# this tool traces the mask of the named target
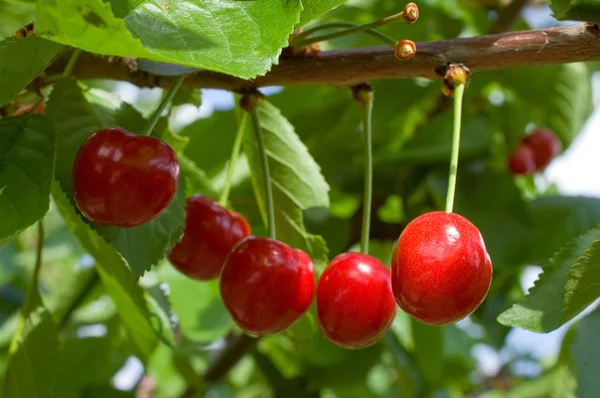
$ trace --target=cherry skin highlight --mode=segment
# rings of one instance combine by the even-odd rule
[[[486,296],[491,283],[492,273],[492,264],[479,230],[467,219],[457,214],[437,211],[421,215],[408,224],[401,234],[392,254],[392,287],[397,302],[400,308],[421,322],[432,325],[443,325],[455,322],[467,316],[478,308]]]
[[[396,304],[392,290],[390,270],[377,259],[366,254],[358,253],[344,253],[337,256],[328,264],[320,278],[317,287],[317,310],[320,327],[326,337],[333,343],[345,348],[358,349],[373,345],[381,339],[390,327],[397,311]]]
[[[119,227],[133,227],[149,221],[158,216],[172,200],[177,190],[180,169],[176,154],[166,143],[156,138],[137,135],[119,127],[109,127],[97,131],[88,138],[79,149],[73,167],[73,189],[75,201],[82,214],[91,221],[101,224]]]
[[[301,250],[292,248],[284,243],[268,238],[250,236],[241,240],[228,255],[220,276],[220,289],[222,300],[235,323],[247,333],[254,335],[266,335],[280,332],[288,328],[308,310],[313,298],[315,286],[315,277],[313,263],[309,256]]]
[[[522,143],[530,148],[533,152],[537,171],[545,169],[556,156],[559,155],[562,149],[562,145],[555,133],[547,129],[537,129],[532,132],[523,138]]]
[[[250,235],[250,227],[246,219],[236,212],[224,208],[210,198],[200,195],[195,195],[187,199],[186,214],[186,225],[182,239],[172,250],[168,258],[175,268],[191,278],[204,281],[214,279],[218,277],[224,264],[226,257],[235,245],[243,238]]]
[[[529,146],[521,144],[510,156],[508,160],[508,168],[511,173],[515,175],[527,175],[534,174],[537,168],[534,156],[534,152]]]

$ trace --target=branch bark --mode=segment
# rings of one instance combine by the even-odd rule
[[[477,37],[418,43],[416,56],[408,61],[398,61],[389,47],[373,47],[323,52],[316,55],[284,58],[265,75],[248,81],[231,76],[209,71],[201,71],[191,74],[185,82],[184,87],[225,89],[234,91],[267,86],[322,85],[346,87],[366,81],[385,79],[421,77],[439,79],[438,70],[449,62],[462,63],[468,66],[472,72],[498,70],[517,67],[600,60],[600,33],[598,25],[587,23],[581,23],[563,27],[488,35]],[[131,72],[124,62],[109,62],[107,58],[89,54],[82,54],[72,75],[81,79],[109,79],[127,81],[142,87],[171,87],[175,77],[157,76],[142,72]],[[59,73],[64,69],[66,60],[62,58],[49,68],[48,74]]]

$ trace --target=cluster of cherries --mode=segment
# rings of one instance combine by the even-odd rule
[[[317,284],[312,260],[306,253],[273,239],[252,236],[249,224],[243,216],[222,206],[205,196],[196,195],[188,198],[186,208],[186,224],[182,239],[172,250],[168,257],[174,267],[187,276],[202,281],[220,278],[220,291],[223,302],[236,324],[247,333],[255,335],[273,334],[287,329],[309,309],[316,291],[317,314],[321,329],[330,341],[347,348],[364,348],[377,342],[388,330],[396,314],[398,304],[403,310],[424,323],[442,325],[457,321],[473,312],[485,298],[491,282],[492,266],[481,235],[475,226],[457,214],[438,211],[425,214],[410,222],[401,234],[393,252],[391,270],[374,257],[359,253],[344,253],[337,256],[327,265]],[[120,227],[133,227],[149,221],[158,216],[173,199],[178,186],[179,168],[177,156],[169,146],[159,139],[134,134],[118,127],[98,130],[84,142],[76,157],[73,172],[73,187],[75,200],[82,214],[93,222]]]
[[[517,175],[531,175],[544,170],[557,155],[561,153],[562,147],[561,142],[554,132],[548,129],[536,129],[529,134],[523,137],[516,149],[510,155],[508,161],[508,168],[511,173]]]

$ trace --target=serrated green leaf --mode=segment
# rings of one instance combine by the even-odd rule
[[[301,19],[299,25],[301,26],[323,15],[337,7],[342,4],[348,0],[302,0],[303,6],[303,11],[301,15]]]
[[[49,209],[50,199],[50,190],[54,169],[55,145],[55,133],[53,124],[47,117],[38,115],[27,115],[20,117],[12,117],[0,119],[0,212],[2,219],[0,226],[0,245],[5,243],[17,234],[43,217]]]
[[[578,20],[590,22],[596,22],[600,21],[600,1],[596,0],[552,0],[550,4],[554,17],[559,20]]]
[[[92,90],[85,95],[74,79],[63,79],[56,84],[48,102],[47,113],[55,123],[57,130],[57,153],[56,178],[70,201],[74,203],[72,192],[72,169],[77,151],[86,138],[100,128],[112,125],[117,125],[134,132],[142,129],[146,122],[131,106],[117,100],[114,95],[106,94],[100,95],[98,90]],[[138,278],[153,265],[163,258],[180,239],[185,222],[185,181],[182,177],[175,197],[169,205],[157,218],[138,226],[130,228],[120,228],[103,226],[84,220],[125,258],[135,278]],[[73,118],[72,114],[77,114],[77,118]]]
[[[24,38],[14,39],[10,38],[0,42],[0,104],[7,103],[22,90],[49,65],[51,64],[64,48],[64,46],[36,36],[31,36]]]
[[[584,63],[573,63],[561,65],[550,65],[542,67],[521,68],[499,72],[502,84],[509,88],[522,100],[522,104],[528,111],[530,121],[540,126],[552,129],[559,136],[565,149],[580,131],[593,111],[593,101],[590,81],[591,77],[588,66]]]
[[[107,293],[115,303],[120,317],[128,332],[141,360],[145,362],[152,353],[158,341],[157,335],[153,328],[149,310],[144,299],[143,291],[133,278],[130,270],[126,262],[121,255],[102,239],[90,226],[86,224],[70,202],[58,183],[54,183],[52,187],[52,194],[58,209],[63,217],[68,228],[78,239],[87,252],[96,259],[96,268]]]
[[[581,398],[592,398],[596,397],[600,388],[600,380],[598,376],[600,369],[598,358],[600,357],[600,347],[597,343],[598,333],[600,329],[600,311],[596,310],[579,322],[571,347],[571,360],[572,368],[577,384],[577,392],[576,397]]]
[[[557,249],[567,242],[573,239],[600,224],[600,198],[577,196],[547,196],[538,198],[529,203],[530,212],[534,225],[534,237],[527,256],[529,262],[536,264],[551,257]]]
[[[329,207],[328,193],[329,187],[321,173],[320,169],[294,131],[293,127],[275,107],[263,99],[259,108],[260,123],[262,128],[268,157],[274,198],[277,238],[291,246],[306,251],[317,265],[324,266],[327,261],[327,250],[325,242],[321,237],[308,233],[304,227],[302,210],[317,207]],[[250,165],[253,186],[264,220],[266,220],[264,187],[258,148],[254,132],[250,128],[244,134],[244,149]]]
[[[29,398],[46,398],[52,395],[55,382],[55,375],[56,369],[54,363],[58,355],[60,344],[57,328],[50,313],[46,308],[38,291],[38,278],[41,262],[38,262],[35,267],[25,303],[22,307],[17,326],[10,345],[6,369],[2,385],[2,397]],[[43,236],[37,238],[43,240]]]
[[[76,0],[47,0],[38,2],[36,29],[37,34],[55,41],[99,54],[138,57],[222,72],[247,79],[265,74],[276,60],[299,19],[302,8],[300,1],[278,1],[264,0],[227,2],[191,0],[179,1],[171,0],[113,1],[109,4],[100,0],[89,0],[84,4]]]
[[[568,274],[568,278],[565,287],[565,294],[563,304],[563,319],[569,320],[573,318],[593,302],[600,296],[600,241],[593,242],[572,267]],[[595,230],[599,233],[595,234],[600,238],[600,230]]]
[[[173,318],[174,314],[171,305],[168,293],[164,289],[166,288],[160,284],[156,284],[152,286],[145,287],[145,295],[151,315],[151,317],[154,321],[155,329],[162,336],[162,340],[169,346],[175,346],[175,337],[173,331]]]
[[[557,252],[551,260],[551,265],[546,267],[524,301],[514,305],[499,316],[498,321],[507,326],[520,327],[535,332],[546,333],[556,329],[573,318],[576,314],[575,309],[582,311],[581,304],[590,297],[586,294],[575,293],[570,290],[578,285],[579,281],[566,283],[572,277],[568,274],[574,266],[581,262],[581,257],[587,249],[600,239],[600,229],[594,229],[570,242]],[[581,267],[579,272],[574,277],[580,277]]]

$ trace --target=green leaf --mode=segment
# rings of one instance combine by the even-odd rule
[[[179,326],[184,337],[195,342],[209,343],[223,337],[231,328],[233,324],[219,296],[218,283],[212,282],[198,282],[187,277],[178,272],[169,263],[160,268],[160,279],[168,284],[169,288],[171,305],[179,320]],[[194,292],[193,299],[190,299],[190,292]]]
[[[600,243],[600,229],[594,229],[570,242],[553,256],[550,267],[546,267],[523,302],[514,305],[499,316],[498,321],[504,325],[520,327],[535,332],[546,333],[556,329],[571,319],[587,305],[592,302],[591,296],[599,297],[594,290],[584,291],[591,286],[593,290],[593,281],[582,281],[580,277],[596,273],[600,254],[596,253],[599,249]],[[576,288],[585,290],[576,292]]]
[[[554,252],[565,243],[573,239],[600,224],[600,198],[572,196],[547,196],[536,199],[529,203],[531,217],[534,223],[534,238],[529,250],[528,261],[536,264],[551,257]],[[561,228],[556,228],[557,224]]]
[[[128,56],[144,58],[222,72],[247,79],[265,74],[277,60],[282,48],[287,46],[288,39],[300,17],[302,6],[299,1],[280,1],[264,0],[223,2],[215,1],[185,0],[110,1],[111,5],[101,0],[89,0],[83,4],[76,0],[48,0],[38,2],[38,11],[36,21],[36,31],[39,35],[61,43],[103,55]]]
[[[576,396],[579,398],[592,398],[596,397],[600,388],[600,379],[597,377],[600,370],[600,363],[598,359],[600,356],[600,346],[597,344],[598,330],[600,330],[600,311],[596,310],[581,320],[577,327],[575,334],[574,340],[571,346],[572,369],[577,383],[577,391]]]
[[[12,117],[0,119],[0,212],[2,219],[0,226],[0,244],[6,243],[11,238],[43,217],[49,209],[50,199],[50,190],[54,169],[55,143],[55,133],[53,124],[47,117],[38,115],[28,115],[21,117]]]
[[[444,349],[444,342],[443,337],[444,329],[441,327],[426,325],[419,322],[411,317],[411,326],[414,344],[414,356],[417,364],[424,379],[430,383],[434,384],[439,380],[442,375],[443,367],[444,363],[441,359]]]
[[[52,194],[58,209],[63,217],[68,228],[78,239],[87,252],[96,259],[96,268],[107,293],[115,303],[120,317],[128,332],[142,362],[146,361],[152,353],[158,341],[157,335],[153,328],[150,314],[143,295],[143,291],[133,278],[130,270],[124,258],[108,244],[88,225],[84,222],[64,193],[58,183],[54,183],[52,187]]]
[[[597,0],[552,0],[550,4],[554,17],[559,20],[579,20],[583,21],[596,22],[600,21],[600,2]]]
[[[302,0],[304,10],[303,10],[300,21],[299,26],[301,26],[323,15],[342,4],[346,2],[346,0]]]
[[[263,99],[259,108],[259,115],[268,157],[275,204],[275,211],[277,238],[293,247],[306,251],[316,264],[324,266],[327,261],[327,250],[325,242],[321,237],[307,233],[303,223],[303,210],[316,207],[328,207],[329,203],[328,193],[329,187],[321,173],[320,169],[294,131],[293,127],[285,118],[278,109]],[[264,187],[258,149],[254,132],[250,129],[244,136],[244,149],[250,165],[253,186],[264,220],[266,220]]]
[[[10,38],[0,42],[0,104],[8,103],[12,98],[18,94],[37,76],[49,65],[51,64],[64,48],[64,46],[41,38],[36,36],[30,36],[25,38],[14,39]]]
[[[76,153],[83,142],[95,131],[103,127],[114,125],[120,126],[131,131],[140,131],[146,122],[130,105],[120,102],[114,95],[100,94],[100,90],[91,90],[85,95],[74,79],[63,79],[56,84],[48,102],[47,113],[55,123],[57,130],[57,153],[56,178],[70,201],[74,203],[72,192],[72,170]],[[120,228],[103,226],[93,223],[86,219],[86,222],[124,257],[133,272],[134,278],[138,278],[153,265],[163,258],[180,239],[185,222],[185,181],[180,177],[180,183],[175,197],[168,207],[156,218],[144,224],[130,228]],[[73,118],[72,114],[77,114],[78,118]]]
[[[21,310],[16,330],[13,336],[9,350],[8,362],[2,385],[2,397],[21,398],[46,398],[51,395],[54,387],[56,367],[54,363],[58,355],[60,343],[57,328],[54,323],[51,315],[44,305],[38,290],[38,278],[40,262],[35,267],[25,303]]]
[[[560,138],[565,149],[582,128],[594,109],[590,81],[591,77],[588,66],[584,63],[573,63],[553,66],[521,68],[499,72],[503,84],[514,92],[522,101],[528,112],[530,121],[535,123],[539,126],[552,129]]]

